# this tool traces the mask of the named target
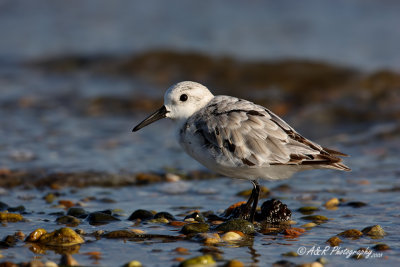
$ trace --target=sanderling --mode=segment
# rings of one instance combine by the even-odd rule
[[[342,163],[340,156],[347,156],[346,154],[324,147],[303,137],[278,116],[266,108],[246,100],[230,96],[215,96],[204,86],[196,82],[184,81],[174,85],[167,90],[164,96],[164,105],[158,110],[134,127],[132,131],[135,132],[149,124],[163,118],[169,118],[175,121],[179,143],[189,155],[214,172],[233,178],[249,179],[254,186],[250,197],[243,209],[244,213],[243,217],[253,222],[258,202],[260,190],[258,179],[280,180],[288,178],[294,173],[298,171],[322,168],[350,171],[348,167]]]

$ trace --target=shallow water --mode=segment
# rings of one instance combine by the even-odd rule
[[[236,244],[223,243],[217,246],[222,252],[221,265],[225,260],[237,259],[247,264],[263,265],[285,259],[298,263],[311,262],[322,256],[327,258],[331,266],[344,265],[399,264],[398,229],[400,196],[398,192],[400,185],[398,178],[400,172],[396,152],[399,148],[399,140],[389,140],[378,147],[392,147],[384,151],[375,151],[380,148],[369,145],[349,149],[353,157],[345,161],[354,169],[351,173],[331,171],[317,171],[300,173],[290,180],[278,182],[262,182],[272,190],[272,197],[281,199],[293,212],[292,219],[297,222],[296,227],[308,222],[297,209],[303,206],[316,206],[321,208],[315,214],[327,216],[331,220],[306,231],[303,235],[296,238],[287,237],[281,234],[271,235],[256,234],[250,243]],[[119,188],[104,188],[94,187],[74,189],[68,188],[57,190],[60,194],[59,198],[81,203],[88,212],[107,209],[118,209],[121,221],[99,226],[90,226],[86,220],[77,227],[89,233],[100,230],[110,231],[118,229],[141,229],[150,234],[178,235],[178,228],[161,224],[144,223],[135,226],[126,218],[137,208],[169,212],[179,219],[184,219],[180,214],[193,210],[221,212],[229,205],[245,199],[235,196],[237,192],[250,188],[250,182],[223,178],[210,180],[186,181],[154,184],[145,186],[131,186]],[[157,239],[137,241],[101,239],[85,236],[86,243],[81,246],[79,253],[73,255],[81,264],[90,265],[109,266],[139,259],[144,264],[154,266],[172,265],[174,258],[180,256],[173,251],[177,246],[189,249],[190,254],[184,258],[200,255],[199,249],[206,246],[199,242],[181,240],[167,242]],[[27,234],[37,228],[41,227],[50,230],[61,228],[54,222],[57,217],[48,213],[64,211],[55,204],[46,204],[42,197],[52,190],[48,189],[43,190],[14,188],[3,192],[0,199],[11,206],[25,205],[26,209],[24,216],[29,222],[3,224],[1,232],[5,235],[20,230]],[[309,250],[314,246],[327,247],[326,240],[347,229],[361,229],[376,224],[381,225],[387,234],[383,239],[374,240],[368,237],[352,240],[344,238],[340,248],[356,250],[363,246],[371,248],[377,243],[382,242],[390,246],[391,250],[382,252],[382,256],[374,254],[379,258],[356,260],[337,255],[328,255],[333,252],[331,247],[327,255],[306,255],[294,258],[280,256],[283,252],[296,251],[303,246]],[[19,242],[16,246],[0,252],[6,259],[18,262],[35,258],[58,261],[60,256],[48,249],[43,255],[33,253],[29,249],[30,245]],[[332,197],[343,198],[346,202],[359,201],[367,203],[365,207],[358,208],[342,205],[336,210],[326,210],[322,204]],[[93,251],[102,251],[101,259],[95,262],[85,253]],[[280,190],[282,184],[290,185],[288,190]],[[82,200],[93,196],[97,199],[86,202]],[[116,203],[104,203],[105,198],[114,200]]]

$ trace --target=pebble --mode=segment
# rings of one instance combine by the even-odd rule
[[[84,243],[84,239],[73,230],[69,228],[61,228],[49,233],[44,233],[35,241],[37,242],[48,245],[53,246],[69,246]],[[32,233],[28,236],[35,235],[34,232],[39,233],[36,231],[42,232],[43,229],[37,229]],[[27,240],[31,242],[33,241],[29,240]]]
[[[173,250],[173,251],[179,254],[184,255],[189,255],[190,253],[188,249],[186,248],[180,247],[178,247]]]
[[[173,222],[169,222],[169,225],[177,227],[181,227],[185,225],[186,223],[187,222],[175,221],[171,221]]]
[[[327,243],[332,247],[339,246],[339,245],[342,241],[339,237],[335,236],[334,236],[330,238],[325,242]]]
[[[184,219],[184,221],[187,221],[189,219],[193,219],[195,221],[204,223],[205,222],[205,218],[204,217],[201,213],[197,212],[195,212],[191,214],[186,216]]]
[[[9,207],[8,210],[10,212],[18,212],[20,213],[25,211],[25,207],[22,205],[14,207]]]
[[[216,233],[198,233],[195,238],[201,240],[204,244],[209,245],[216,244],[220,242],[221,242],[221,237]]]
[[[130,231],[134,233],[139,235],[144,234],[145,234],[145,231],[140,229],[130,229]]]
[[[169,223],[169,220],[163,217],[159,218],[156,219],[154,218],[147,221],[150,223],[166,224]]]
[[[203,233],[208,231],[209,229],[209,225],[206,223],[192,223],[184,225],[182,229],[181,230],[182,233],[187,235],[190,234]]]
[[[302,207],[297,210],[302,213],[307,215],[319,210],[319,208],[314,206],[304,206],[306,207]]]
[[[379,225],[374,225],[372,226],[367,227],[363,229],[362,228],[362,233],[363,233],[369,236],[374,239],[378,239],[383,238],[386,234],[382,227]]]
[[[242,219],[232,219],[217,226],[216,229],[218,231],[226,232],[233,231],[239,231],[245,234],[251,234],[255,232],[255,230],[254,225],[246,220]]]
[[[86,212],[83,208],[77,207],[72,207],[68,209],[67,215],[73,216],[77,218],[86,218],[88,216],[88,212]]]
[[[366,206],[367,204],[363,202],[357,201],[353,202],[350,202],[345,205],[350,206],[354,208],[360,208]]]
[[[318,223],[324,222],[328,220],[329,220],[326,216],[320,215],[311,215],[307,216],[301,217],[301,219],[313,221],[313,222]]]
[[[308,228],[311,228],[317,226],[317,224],[312,222],[304,224],[300,227]]]
[[[285,236],[291,238],[295,238],[301,235],[305,232],[305,230],[301,228],[288,228],[286,229],[285,229],[283,233],[284,233]]]
[[[272,264],[273,267],[297,267],[298,265],[292,262],[285,260],[282,260],[278,261]]]
[[[38,241],[41,236],[46,233],[48,232],[46,230],[42,228],[39,228],[35,230],[29,234],[25,241],[28,242],[34,242]]]
[[[46,202],[47,203],[49,204],[53,202],[56,198],[55,194],[53,193],[48,193],[48,194],[43,197],[43,198]]]
[[[227,262],[227,263],[222,266],[224,267],[243,267],[245,266],[241,261],[234,259]]]
[[[208,255],[204,255],[196,257],[191,258],[184,261],[180,263],[179,267],[191,267],[198,266],[196,267],[205,266],[216,266],[216,263],[212,256],[207,254]]]
[[[299,267],[323,267],[323,265],[319,262],[312,262],[310,263],[304,263],[297,266]]]
[[[52,261],[48,261],[44,263],[44,267],[58,267],[58,264]]]
[[[239,234],[237,232],[229,231],[222,235],[221,239],[226,242],[231,242],[238,241],[243,239],[243,237]]]
[[[65,224],[69,226],[74,227],[78,226],[81,222],[78,218],[72,216],[66,215],[64,216],[62,216],[56,219],[56,222],[60,224]]]
[[[23,219],[22,215],[14,213],[2,212],[0,212],[0,221],[3,222],[18,222],[22,220],[24,220]]]
[[[340,236],[342,236],[348,238],[357,239],[363,235],[364,234],[360,231],[356,229],[350,229],[345,231],[344,231],[338,234]]]
[[[290,252],[283,253],[282,256],[291,257],[297,257],[300,255],[298,253],[293,251],[288,251]]]
[[[138,209],[132,213],[128,219],[132,221],[133,220],[140,219],[142,221],[149,220],[153,218],[154,216],[155,215],[151,212],[146,210],[140,209]]]
[[[373,247],[371,248],[377,251],[381,251],[390,250],[390,247],[386,244],[378,244]]]
[[[154,219],[163,218],[167,219],[169,221],[176,221],[175,217],[171,214],[167,212],[158,212],[160,213],[156,213],[154,216]]]
[[[121,220],[109,214],[101,212],[93,212],[88,215],[88,218],[87,218],[90,225],[96,225],[105,224],[114,221],[119,221]]]
[[[131,231],[127,230],[116,230],[105,234],[104,233],[104,237],[109,238],[128,238],[137,237],[137,234]]]
[[[331,198],[331,199],[327,201],[324,205],[327,209],[334,209],[338,207],[336,206],[338,206],[340,202],[338,198]]]
[[[142,267],[142,263],[140,261],[134,260],[133,261],[129,261],[131,262],[125,264],[124,267]]]

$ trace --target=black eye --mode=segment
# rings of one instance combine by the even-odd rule
[[[184,102],[185,101],[189,98],[188,97],[186,94],[182,94],[180,97],[180,101]]]

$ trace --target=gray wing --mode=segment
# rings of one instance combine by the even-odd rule
[[[206,141],[205,143],[214,147],[220,154],[224,161],[229,160],[237,166],[240,165],[251,167],[255,167],[282,164],[292,164],[294,165],[315,163],[313,164],[327,164],[335,157],[340,163],[340,159],[333,155],[345,155],[329,149],[329,151],[337,153],[331,155],[327,152],[319,145],[303,137],[276,115],[267,109],[248,101],[236,98],[225,96],[217,96],[204,108],[200,112],[193,121],[196,125],[197,133],[201,135]]]

